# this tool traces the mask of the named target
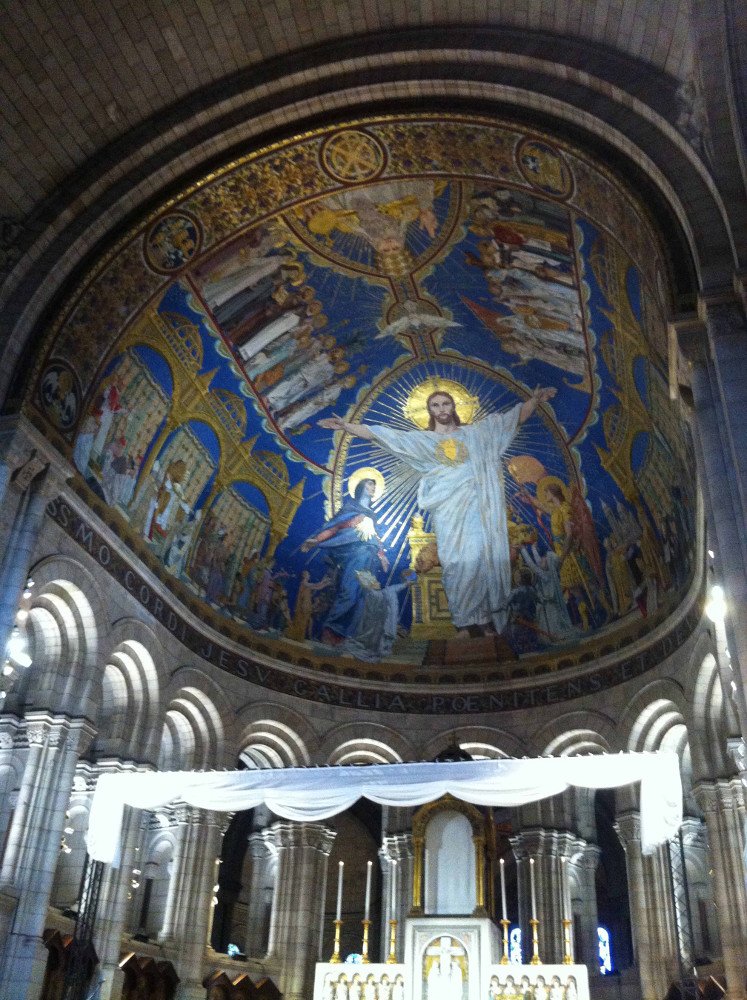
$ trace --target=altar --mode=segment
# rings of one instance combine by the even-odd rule
[[[266,805],[275,815],[297,823],[316,823],[350,808],[360,797],[399,809],[414,807],[409,854],[389,854],[381,847],[383,904],[378,914],[371,909],[372,861],[368,860],[359,953],[349,962],[341,952],[341,926],[348,919],[342,907],[344,862],[339,860],[334,949],[330,961],[314,964],[310,956],[302,956],[303,996],[308,996],[307,977],[314,968],[313,1000],[588,1000],[589,990],[587,967],[574,962],[573,915],[568,872],[559,855],[554,892],[551,872],[539,875],[535,894],[535,864],[542,855],[536,850],[498,852],[491,809],[523,805],[576,788],[610,788],[640,781],[640,832],[642,853],[649,854],[675,835],[682,820],[682,793],[678,760],[672,751],[665,752],[533,759],[447,760],[353,767],[263,769],[234,772],[147,772],[104,774],[98,780],[89,820],[87,847],[93,861],[119,865],[124,806],[155,810],[177,800],[200,809],[231,812]],[[525,928],[524,964],[511,963],[506,932],[512,922]],[[381,920],[383,962],[369,962],[369,933],[374,920]],[[508,906],[504,870],[509,857],[517,874]],[[326,901],[322,892],[319,917],[321,922]]]
[[[321,962],[316,965],[313,1000],[590,1000],[587,966],[579,964],[504,964],[499,929],[489,918],[425,916],[406,918],[404,929],[404,961],[362,964]]]

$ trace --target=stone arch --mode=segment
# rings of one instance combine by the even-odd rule
[[[165,714],[159,752],[158,769],[162,771],[191,769],[195,767],[197,741],[193,730],[188,719],[182,713],[169,708]]]
[[[207,674],[192,668],[184,667],[176,671],[164,697],[165,721],[159,764],[159,769],[206,769],[233,764],[233,759],[229,760],[229,746],[235,745],[234,736],[235,723],[233,711],[224,692]]]
[[[415,760],[413,749],[407,740],[392,728],[376,723],[361,722],[349,723],[336,727],[327,733],[320,744],[319,753],[320,762],[331,764],[396,763]]]
[[[605,713],[587,710],[567,712],[552,720],[535,732],[532,738],[533,751],[536,755],[565,757],[608,753],[617,748],[617,737],[613,721]],[[536,826],[566,830],[574,830],[588,839],[593,839],[595,834],[594,813],[594,789],[572,788],[559,795],[523,806],[519,811],[522,826]]]
[[[620,748],[612,719],[604,713],[595,711],[575,711],[563,714],[552,720],[535,733],[532,739],[536,752],[543,756],[570,756],[593,753],[608,753]]]
[[[148,879],[152,883],[149,892],[149,901],[142,927],[135,927],[135,932],[141,932],[153,939],[162,929],[166,912],[169,884],[176,846],[174,830],[162,827],[158,816],[153,818],[141,859],[141,872],[140,879],[144,889]],[[141,904],[132,911],[132,922],[139,924],[142,918],[142,899],[136,897],[133,902]]]
[[[692,764],[689,740],[689,709],[682,687],[672,680],[656,680],[642,688],[633,698],[621,720],[620,729],[627,750],[635,752],[652,752],[663,749],[674,751],[679,757],[686,811],[697,814],[698,810],[692,798]],[[630,787],[618,792],[617,798],[620,807],[627,809],[637,808],[639,793],[638,788]]]
[[[693,763],[696,778],[726,777],[733,773],[733,763],[729,757],[727,746],[728,737],[739,732],[739,726],[734,705],[725,693],[716,659],[713,653],[709,652],[704,656],[696,675],[691,699],[693,719],[692,747]]]
[[[654,751],[673,744],[672,730],[677,727],[686,726],[689,714],[689,707],[682,687],[673,680],[663,679],[653,681],[642,688],[633,696],[621,719],[620,732],[626,750],[637,752]]]
[[[457,745],[476,759],[497,759],[509,757],[519,757],[527,755],[527,747],[517,736],[493,726],[461,726],[445,730],[432,737],[420,748],[419,759],[432,760],[456,741]]]
[[[728,739],[741,736],[738,712],[733,691],[735,681],[728,651],[718,652],[711,630],[703,629],[691,649],[685,676],[684,687],[691,714],[690,738],[695,779],[731,776],[734,766],[728,751]]]
[[[309,748],[316,746],[318,738],[306,719],[301,715],[282,706],[271,703],[256,703],[241,711],[237,719],[239,758],[248,767],[284,767],[307,766],[313,762]]]
[[[85,834],[88,828],[89,812],[88,803],[78,801],[70,803],[66,812],[64,834],[55,872],[50,903],[62,909],[73,908],[78,901],[81,877],[86,859]]]
[[[124,759],[151,760],[155,757],[160,705],[160,693],[163,680],[159,675],[158,663],[164,664],[164,655],[159,641],[147,625],[133,619],[120,619],[113,627],[110,636],[110,651],[104,659],[105,663],[97,693],[100,701],[99,732],[92,753],[98,756],[114,756]]]
[[[93,578],[80,563],[66,556],[40,561],[30,572],[34,585],[26,626],[32,662],[20,687],[25,700],[25,693],[32,688],[34,705],[74,716],[95,716],[96,708],[93,689],[98,680],[99,649],[108,632],[108,622]]]

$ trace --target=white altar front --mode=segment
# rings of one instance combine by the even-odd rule
[[[314,1000],[589,1000],[588,972],[585,965],[528,965],[501,964],[502,951],[498,927],[489,919],[476,917],[425,916],[406,918],[404,930],[404,961],[396,964],[378,963],[363,964],[317,963],[314,987]]]

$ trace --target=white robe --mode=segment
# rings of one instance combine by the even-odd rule
[[[403,431],[385,426],[370,426],[374,441],[422,476],[417,497],[419,506],[431,514],[443,575],[443,583],[453,624],[459,628],[491,622],[499,632],[506,628],[507,602],[511,589],[511,573],[502,458],[518,429],[521,403],[508,411],[490,415],[470,425],[462,426],[444,434],[427,431]]]

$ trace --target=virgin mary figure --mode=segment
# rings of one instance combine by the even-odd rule
[[[307,552],[317,546],[337,573],[336,593],[322,626],[322,641],[331,645],[337,645],[356,635],[363,610],[365,593],[359,574],[365,572],[374,575],[381,569],[388,570],[389,563],[375,528],[377,518],[371,504],[383,490],[383,477],[376,469],[361,469],[349,479],[349,492],[338,513],[328,520],[318,532],[303,543],[300,550]]]

